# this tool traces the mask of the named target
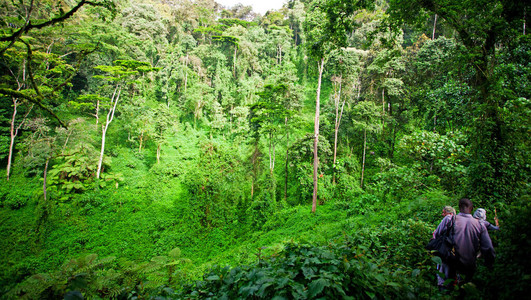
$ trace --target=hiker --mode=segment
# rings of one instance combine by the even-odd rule
[[[443,234],[447,227],[447,224],[452,221],[452,217],[456,215],[455,209],[451,206],[445,206],[442,211],[443,219],[432,235],[434,240],[437,236]],[[449,275],[450,270],[449,266],[444,262],[441,264],[437,264],[437,268],[438,272],[443,273],[447,279]],[[439,273],[436,274],[437,280],[437,284],[440,290],[444,290],[445,288],[444,281],[445,283],[445,278],[441,277]]]
[[[478,208],[474,213],[473,216],[476,220],[477,218],[479,222],[486,227],[488,231],[500,230],[499,225],[497,217],[494,218],[496,225],[492,225],[491,223],[486,220],[486,210],[482,208]]]
[[[470,282],[476,270],[476,263],[478,250],[481,253],[487,267],[491,268],[494,262],[495,256],[495,252],[490,237],[486,228],[476,219],[471,214],[473,209],[473,205],[472,201],[466,198],[462,198],[459,202],[459,213],[455,219],[454,232],[455,230],[454,239],[456,246],[456,251],[458,255],[458,261],[455,265],[449,265],[450,269],[448,278],[452,278],[457,280],[457,274],[464,276],[464,282]]]
[[[432,237],[435,238],[437,234],[438,235],[441,234],[446,228],[446,224],[448,220],[445,222],[446,217],[448,217],[448,219],[451,219],[451,217],[456,215],[456,213],[455,209],[451,206],[445,206],[442,211],[442,213],[443,219],[435,231],[433,232]]]

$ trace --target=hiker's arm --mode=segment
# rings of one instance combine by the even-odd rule
[[[482,226],[482,228],[480,236],[480,250],[482,254],[483,258],[484,256],[486,266],[490,268],[493,265],[495,257],[495,251],[493,247],[492,242],[488,233],[488,232],[485,227]]]
[[[487,229],[490,230],[498,230],[501,229],[497,226],[491,225],[493,224],[488,223]]]

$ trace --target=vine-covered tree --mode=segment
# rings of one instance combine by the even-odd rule
[[[506,155],[512,152],[513,137],[509,134],[509,125],[505,121],[501,113],[506,104],[519,97],[529,98],[529,93],[523,90],[507,93],[503,86],[512,85],[511,74],[521,72],[524,65],[514,65],[514,68],[506,68],[500,58],[511,54],[516,44],[521,43],[528,44],[528,40],[525,36],[525,26],[531,7],[530,3],[500,0],[487,2],[474,0],[466,1],[412,1],[392,0],[390,4],[391,17],[397,21],[420,25],[425,21],[426,12],[436,14],[445,21],[446,25],[454,29],[462,46],[459,56],[462,63],[459,72],[472,72],[463,79],[474,91],[471,97],[473,101],[469,126],[475,133],[471,142],[473,146],[472,160],[469,172],[470,193],[491,202],[499,201],[503,199],[515,199],[518,189],[512,187],[515,182],[519,182],[523,172],[517,171],[519,162],[527,155]]]

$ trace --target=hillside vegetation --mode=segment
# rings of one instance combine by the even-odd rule
[[[259,15],[246,6],[223,7],[212,0],[1,1],[0,48],[2,76],[0,82],[0,185],[0,298],[13,299],[421,299],[465,297],[469,299],[524,299],[531,284],[531,266],[528,258],[531,206],[529,194],[531,95],[531,41],[527,32],[530,4],[510,1],[445,1],[389,0],[383,1],[289,0],[282,9]],[[501,230],[490,234],[498,256],[492,269],[485,268],[480,257],[478,270],[472,282],[449,291],[439,291],[436,284],[436,264],[441,262],[424,248],[441,218],[440,211],[446,205],[456,206],[461,197],[471,198],[476,208],[486,208],[488,221],[499,218]]]

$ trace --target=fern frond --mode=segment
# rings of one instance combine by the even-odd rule
[[[109,288],[108,294],[109,298],[114,299],[115,299],[119,296],[122,291],[122,288],[118,287],[120,286],[116,286],[110,289]]]
[[[166,283],[167,279],[162,276],[150,276],[150,280],[146,282],[145,283],[145,287],[148,288],[154,288],[159,287],[164,284]]]
[[[149,263],[142,269],[143,273],[148,273],[148,274],[156,271],[162,268],[163,266],[163,264],[155,263]]]
[[[181,257],[181,250],[177,247],[173,249],[169,252],[169,256],[174,259],[177,259]]]
[[[98,255],[96,254],[88,254],[88,255],[82,258],[79,259],[82,260],[85,266],[92,266],[96,265]]]
[[[98,264],[103,265],[105,265],[115,260],[117,258],[114,256],[108,256],[110,257],[101,258],[98,262]]]
[[[165,256],[156,256],[151,259],[151,262],[163,264],[167,262],[166,261],[169,259]]]

